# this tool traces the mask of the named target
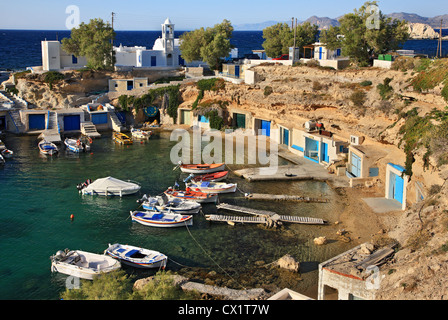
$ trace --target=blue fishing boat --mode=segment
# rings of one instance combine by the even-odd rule
[[[116,243],[116,244],[111,245],[106,249],[104,253],[118,260],[122,263],[133,267],[142,268],[157,268],[164,269],[166,265],[168,257],[164,254],[157,251],[147,249],[133,246],[129,245],[125,245]]]
[[[191,225],[193,224],[193,215],[183,215],[169,212],[165,211],[131,211],[130,213],[132,221],[134,221],[146,226],[159,227],[169,228],[172,227],[179,227]]]

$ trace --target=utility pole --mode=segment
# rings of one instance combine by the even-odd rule
[[[436,57],[441,58],[442,58],[442,33],[443,19],[441,19],[441,25],[439,30],[439,34],[438,45],[437,50]]]

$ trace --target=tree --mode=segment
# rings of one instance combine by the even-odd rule
[[[212,28],[210,27],[206,29],[202,28],[186,33],[180,36],[181,42],[180,47],[182,58],[187,62],[191,62],[195,60],[201,60],[207,63],[212,70],[218,70],[222,63],[223,59],[229,55],[232,47],[230,43],[230,39],[232,35],[233,28],[229,20],[223,20],[222,24],[217,24]]]
[[[83,56],[87,58],[89,68],[96,70],[101,69],[113,69],[115,62],[115,58],[112,41],[115,37],[115,33],[109,22],[105,23],[102,19],[91,19],[89,24],[81,23],[78,28],[73,28],[71,31],[71,37],[62,39],[62,49],[65,51],[78,57]]]
[[[337,27],[330,27],[330,29],[321,33],[321,42],[325,43],[328,49],[333,50],[340,48],[342,49],[342,55],[347,56],[360,65],[368,65],[372,56],[399,49],[409,38],[407,22],[386,17],[381,11],[378,11],[376,17],[371,8],[377,8],[377,1],[371,1],[365,3],[360,9],[345,15],[339,21],[341,26]],[[374,21],[378,24],[369,24]]]
[[[263,30],[263,38],[266,40],[262,43],[265,50],[268,57],[276,57],[282,54],[289,54],[289,48],[294,46],[294,29],[292,29],[285,23],[278,23],[278,24],[268,27]],[[310,44],[314,42],[318,33],[318,26],[310,24],[308,21],[304,23],[296,26],[295,28],[296,38],[295,36],[296,47],[301,48],[306,45]]]

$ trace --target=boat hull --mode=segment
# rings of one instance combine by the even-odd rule
[[[197,183],[202,181],[219,182],[224,180],[227,179],[229,172],[227,171],[220,171],[222,172],[210,173],[211,174],[198,175],[193,178],[192,177],[192,182],[193,182]]]
[[[178,199],[190,201],[194,201],[198,203],[217,203],[218,199],[218,195],[216,194],[209,194],[203,193],[203,195],[199,196],[197,195],[201,193],[188,193],[185,191],[175,191],[173,192],[169,191],[165,191],[165,195],[170,199]]]
[[[201,174],[212,173],[222,171],[225,169],[225,164],[213,164],[199,165],[195,165],[183,164],[185,165],[180,165],[180,168],[182,172],[186,173]]]
[[[189,215],[185,215],[154,212],[130,211],[132,221],[134,221],[146,226],[156,227],[163,228],[169,228],[178,227],[189,226],[193,225],[193,216]]]
[[[133,144],[133,142],[131,138],[124,134],[115,132],[113,134],[113,140],[117,143],[125,145],[129,145]]]
[[[210,182],[209,186],[204,186],[200,183],[194,184],[188,184],[187,186],[192,189],[194,190],[198,190],[201,192],[208,194],[217,194],[228,193],[232,193],[236,192],[237,186],[237,184],[233,184],[217,183]]]
[[[45,155],[54,155],[58,153],[58,149],[56,145],[52,143],[48,142],[42,142],[38,144],[38,147],[41,153]]]
[[[122,264],[137,268],[147,269],[158,268],[164,269],[166,265],[168,258],[167,256],[159,252],[142,248],[127,245],[115,244],[109,246],[104,253],[120,261]],[[135,253],[143,258],[134,258],[133,255]]]
[[[76,140],[72,139],[65,139],[64,143],[67,149],[72,152],[77,153],[83,152],[86,151],[82,145],[78,145]]]
[[[81,256],[88,257],[89,260],[87,262],[74,264],[71,259],[66,262],[62,261],[58,261],[54,258],[52,259],[51,270],[53,272],[57,272],[76,277],[84,279],[91,280],[105,273],[108,273],[117,270],[121,268],[121,263],[111,257],[104,255],[95,254],[77,250],[73,252],[75,252]]]

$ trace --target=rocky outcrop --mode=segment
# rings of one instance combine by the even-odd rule
[[[439,38],[439,34],[429,25],[421,23],[408,23],[408,29],[410,36],[411,39],[435,39]]]

